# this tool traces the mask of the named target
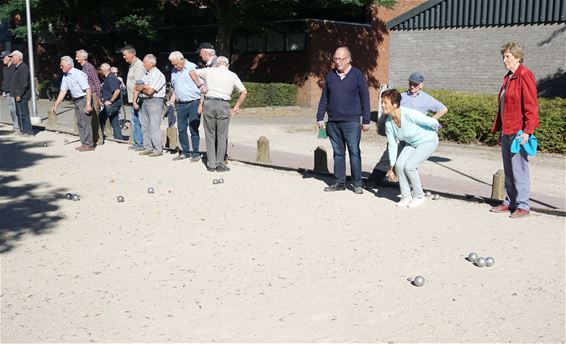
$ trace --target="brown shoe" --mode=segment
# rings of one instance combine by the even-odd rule
[[[138,153],[138,154],[142,156],[144,155],[148,155],[153,153],[154,152],[150,151],[145,150]]]
[[[151,157],[158,157],[163,155],[163,153],[161,152],[152,152],[146,156]]]
[[[87,147],[86,146],[81,144],[81,146],[75,148],[75,150],[76,150],[80,151],[83,147]]]
[[[512,218],[518,218],[527,217],[530,213],[530,211],[523,209],[518,208],[518,209],[513,212],[509,217]]]
[[[508,205],[502,204],[501,205],[494,207],[493,206],[490,210],[490,212],[499,213],[508,212],[512,210],[507,206]]]
[[[95,147],[93,146],[81,146],[83,147],[79,147],[78,151],[81,152],[94,151],[95,149]]]

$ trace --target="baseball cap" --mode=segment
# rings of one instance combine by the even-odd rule
[[[410,74],[408,81],[413,82],[419,84],[423,82],[424,80],[424,78],[422,74],[418,72],[414,72]]]
[[[7,56],[10,56],[11,53],[9,52],[11,51],[5,50],[1,52],[0,55],[0,59],[2,59]]]
[[[214,49],[214,45],[208,42],[204,42],[200,44],[196,51],[196,53],[199,53],[201,49]]]
[[[11,52],[8,56],[13,57],[15,55],[23,56],[23,53],[22,52],[18,50],[15,50]]]

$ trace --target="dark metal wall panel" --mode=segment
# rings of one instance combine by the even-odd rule
[[[566,22],[566,0],[430,0],[411,11],[390,21],[388,28],[394,30],[407,30],[462,27],[495,26],[561,23]]]

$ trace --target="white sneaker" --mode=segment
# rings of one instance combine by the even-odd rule
[[[420,206],[425,203],[426,199],[425,197],[420,197],[422,198],[414,198],[408,205],[409,208],[415,208]]]
[[[396,207],[400,208],[405,207],[414,199],[411,197],[407,197],[405,198],[401,198],[401,199],[396,205]]]

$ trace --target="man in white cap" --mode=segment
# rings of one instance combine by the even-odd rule
[[[3,62],[3,66],[1,78],[0,90],[3,96],[7,101],[13,125],[13,134],[21,134],[20,130],[16,112],[15,102],[14,97],[10,96],[10,82],[14,72],[15,67],[12,62],[12,58],[10,56],[10,51],[5,50],[0,54],[0,58]]]
[[[10,81],[10,95],[14,98],[16,106],[16,113],[20,129],[23,136],[32,136],[34,135],[30,117],[28,101],[31,99],[30,74],[29,68],[23,61],[23,54],[19,50],[15,50],[9,55],[12,59],[14,67],[14,73]]]

